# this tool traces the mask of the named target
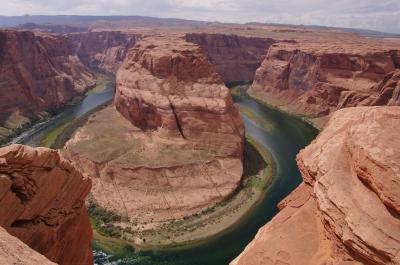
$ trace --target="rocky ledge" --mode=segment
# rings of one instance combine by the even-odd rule
[[[225,199],[240,185],[243,168],[242,162],[244,138],[244,127],[238,112],[233,104],[230,93],[198,46],[187,42],[180,36],[170,35],[146,37],[129,51],[126,59],[118,72],[114,105],[94,114],[66,145],[65,152],[74,161],[79,168],[93,180],[92,198],[100,205],[128,219],[130,223],[147,224],[154,222],[184,217],[201,211]]]
[[[400,264],[400,179],[399,154],[400,142],[396,134],[400,128],[400,107],[358,107],[336,111],[323,131],[312,144],[300,152],[297,159],[304,182],[279,205],[281,212],[259,231],[256,237],[239,257],[231,265],[277,264]]]
[[[1,260],[18,263],[1,263],[5,264],[52,264],[49,260],[62,265],[79,264],[86,265],[93,264],[91,245],[92,232],[84,201],[91,188],[91,181],[82,177],[81,173],[71,166],[69,162],[61,157],[57,151],[44,148],[35,148],[19,145],[12,145],[0,149],[0,226],[6,230],[0,229],[1,236],[0,245]],[[29,254],[33,254],[29,263],[25,263]],[[9,237],[8,246],[3,242]],[[21,251],[16,257],[15,251]],[[48,260],[40,255],[44,255]]]

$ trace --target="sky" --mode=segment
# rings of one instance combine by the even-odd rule
[[[0,15],[63,15],[134,15],[190,19],[207,21],[236,22],[242,23],[249,22],[261,22],[291,24],[318,25],[372,29],[387,32],[400,33],[400,0],[0,0]]]

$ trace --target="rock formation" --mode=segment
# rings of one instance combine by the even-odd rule
[[[116,73],[126,56],[128,50],[134,46],[137,41],[141,38],[141,35],[133,33],[117,31],[93,31],[89,32],[74,34],[70,34],[68,37],[71,41],[76,52],[79,57],[84,64],[90,67],[100,68],[109,72]]]
[[[2,30],[0,33],[0,139],[10,134],[10,130],[17,128],[33,119],[43,114],[43,112],[54,111],[62,107],[73,98],[76,96],[84,94],[88,87],[94,84],[92,75],[74,54],[66,38],[61,36],[45,34],[36,34],[26,31],[20,31]]]
[[[242,157],[243,147],[242,141],[243,135],[243,125],[238,113],[233,104],[229,91],[223,84],[219,76],[201,52],[198,46],[187,42],[178,37],[152,37],[142,41],[130,52],[123,66],[117,74],[117,88],[114,101],[115,106],[119,112],[135,126],[145,130],[158,130],[161,134],[165,133],[169,137],[173,136],[189,140],[200,145],[208,144],[207,149],[213,148],[215,152],[224,152],[228,155]]]
[[[226,83],[246,81],[253,81],[255,71],[259,68],[265,57],[268,49],[275,42],[272,38],[248,37],[234,35],[214,34],[202,33],[190,33],[186,35],[186,40],[198,44],[218,72]]]
[[[400,128],[400,107],[358,107],[343,109],[335,112],[326,127],[313,143],[300,152],[297,159],[304,182],[278,206],[282,211],[259,231],[256,237],[239,257],[231,265],[277,264],[400,264],[400,169],[399,165],[400,155],[398,151],[400,144],[397,133]]]
[[[269,50],[266,58],[256,73],[251,92],[272,104],[293,112],[309,115],[313,117],[324,116],[338,109],[351,106],[370,105],[399,105],[398,99],[394,98],[390,103],[386,100],[368,100],[370,96],[379,98],[378,92],[374,87],[380,82],[391,77],[386,77],[400,67],[400,47],[390,43],[372,43],[368,39],[356,40],[339,43],[332,41],[325,43],[282,43],[274,44]],[[382,91],[384,97],[388,96],[389,91]]]
[[[50,265],[54,265],[57,264],[52,262],[42,255],[32,249],[17,238],[10,235],[7,231],[0,227],[0,264],[4,264],[6,265],[10,264],[27,265],[35,264]]]
[[[50,260],[60,264],[93,264],[91,245],[92,232],[84,201],[91,188],[91,181],[82,177],[81,173],[71,166],[69,162],[61,157],[57,151],[44,148],[35,148],[19,145],[12,145],[0,149],[0,225],[9,233],[19,239],[36,251],[44,255]],[[7,259],[25,259],[26,255],[32,252],[21,242],[16,239],[10,239],[10,243],[16,246],[15,251],[21,250],[21,256],[15,257],[0,241],[0,250],[10,254],[1,258]],[[33,260],[44,261],[44,257],[37,255],[32,256],[32,262],[27,264],[38,264]],[[0,232],[7,237],[6,232],[1,229]],[[8,249],[13,247],[9,244]]]
[[[196,213],[222,200],[231,194],[240,184],[243,169],[242,162],[244,130],[239,114],[233,104],[229,91],[223,84],[220,78],[197,45],[185,41],[183,37],[170,35],[143,38],[128,54],[117,75],[117,87],[114,101],[115,107],[109,107],[93,115],[84,127],[79,130],[67,144],[64,152],[89,176],[93,179],[93,197],[100,205],[140,223],[178,218]]]

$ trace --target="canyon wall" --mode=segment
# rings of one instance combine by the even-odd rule
[[[400,144],[397,133],[400,128],[400,107],[358,107],[343,109],[335,112],[329,122],[319,136],[307,147],[300,152],[296,159],[304,181],[298,188],[279,204],[280,212],[266,225],[260,229],[257,235],[240,256],[231,263],[232,265],[279,264],[400,264],[400,169],[399,165],[400,155],[398,151]]]
[[[67,35],[81,61],[87,66],[104,70],[112,73],[116,73],[126,56],[128,50],[134,46],[137,41],[141,38],[141,34],[127,32],[115,31],[90,31],[92,32],[87,32]]]
[[[202,48],[203,52],[208,58],[222,78],[225,83],[239,82],[244,81],[252,81],[254,77],[255,72],[259,67],[264,59],[268,49],[275,42],[272,38],[251,37],[247,37],[235,35],[213,34],[203,33],[189,33],[185,35],[187,41],[197,44]]]
[[[376,43],[366,39],[356,40],[340,43],[329,41],[325,43],[282,43],[274,44],[269,50],[265,60],[257,71],[250,91],[253,95],[270,103],[292,112],[308,115],[312,117],[324,116],[338,109],[353,106],[376,105],[400,105],[399,93],[392,86],[393,82],[390,83],[391,88],[383,91],[376,87],[378,83],[391,78],[400,67],[399,63],[400,53],[399,45],[395,43]]]
[[[26,31],[20,31],[0,30],[0,140],[11,133],[13,129],[17,128],[40,116],[45,112],[52,112],[62,107],[76,96],[84,94],[88,88],[94,84],[93,76],[80,61],[72,50],[67,39],[63,36],[44,34],[36,34]]]
[[[100,205],[125,217],[130,221],[148,226],[152,223],[179,218],[197,213],[223,200],[233,193],[240,184],[243,170],[242,162],[244,138],[244,127],[238,112],[233,104],[229,91],[197,45],[185,41],[183,36],[168,35],[147,37],[140,41],[128,54],[117,74],[116,94],[114,100],[114,105],[96,113],[74,136],[67,144],[64,151],[76,164],[79,168],[93,180],[92,198]]]
[[[91,187],[91,181],[82,177],[81,173],[74,168],[68,161],[61,157],[57,151],[45,148],[35,148],[19,145],[12,145],[0,149],[0,225],[9,233],[22,241],[36,251],[44,255],[50,260],[60,264],[68,265],[73,264],[93,264],[91,245],[92,232],[85,205],[85,198]],[[24,245],[19,242],[15,245]]]

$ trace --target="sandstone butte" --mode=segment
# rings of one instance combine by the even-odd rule
[[[304,182],[279,204],[280,211],[268,224],[261,228],[255,238],[246,248],[242,254],[233,261],[230,265],[281,264],[387,264],[400,264],[400,164],[400,141],[397,136],[400,129],[400,107],[354,107],[340,110],[334,113],[328,124],[316,139],[298,154],[297,160]]]
[[[114,105],[96,113],[73,137],[66,145],[64,152],[93,182],[92,194],[95,201],[100,205],[138,223],[154,222],[183,217],[199,212],[221,201],[234,192],[240,183],[243,169],[242,161],[244,140],[244,127],[238,112],[234,105],[229,91],[202,52],[199,46],[185,41],[184,36],[172,35],[159,35],[144,38],[129,51],[122,66],[117,73]]]
[[[0,30],[0,140],[8,135],[15,129],[41,116],[45,112],[53,112],[64,106],[76,96],[83,95],[90,86],[94,85],[93,76],[81,62],[74,52],[66,37],[58,35],[53,35],[26,31]]]
[[[92,232],[85,205],[85,198],[91,187],[91,180],[83,178],[82,174],[73,167],[70,162],[61,157],[58,151],[45,148],[35,148],[19,145],[11,145],[0,149],[0,260],[0,264],[55,264],[68,265],[75,264],[86,265],[93,264],[92,250],[91,245]]]
[[[314,41],[296,41],[292,43],[284,42],[273,44],[269,50],[261,66],[257,69],[250,92],[253,96],[263,99],[269,103],[291,112],[307,115],[311,118],[315,118],[315,124],[321,128],[327,119],[317,119],[328,115],[338,109],[355,106],[400,105],[399,89],[400,43],[383,40],[379,42],[372,39],[353,37],[349,39],[341,39],[340,42],[327,39],[325,43]],[[386,84],[376,85],[381,82]]]

